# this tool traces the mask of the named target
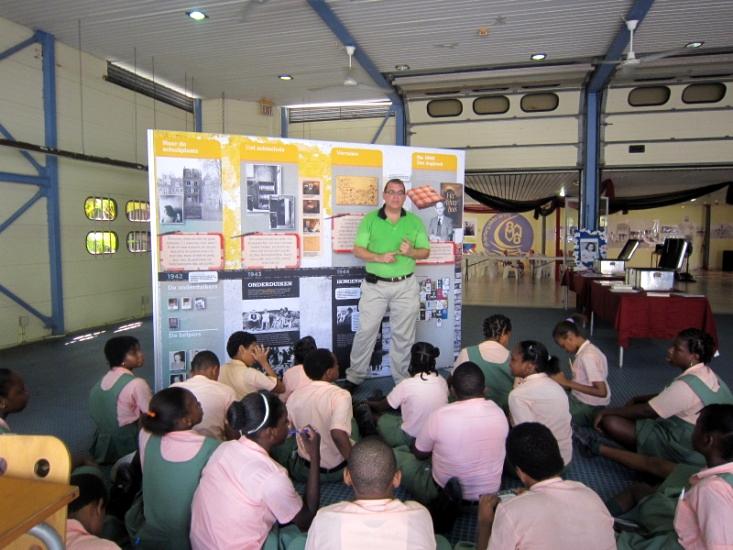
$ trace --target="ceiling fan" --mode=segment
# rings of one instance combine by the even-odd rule
[[[602,64],[609,64],[618,65],[623,70],[631,70],[642,64],[644,64],[665,58],[685,50],[683,48],[679,48],[647,55],[638,56],[634,50],[634,34],[639,24],[639,20],[632,19],[624,22],[629,32],[629,44],[627,52],[621,59],[609,61],[603,61]]]
[[[385,95],[390,91],[380,87],[363,84],[358,82],[355,75],[356,73],[355,68],[353,65],[353,59],[356,49],[354,45],[347,45],[345,49],[348,56],[348,66],[345,70],[345,74],[343,82],[337,85],[332,85],[311,89],[308,91],[321,91],[330,89],[353,88],[375,91]]]
[[[246,3],[242,7],[240,11],[239,18],[239,23],[246,23],[248,19],[249,14],[253,7],[266,4],[270,0],[246,0]]]

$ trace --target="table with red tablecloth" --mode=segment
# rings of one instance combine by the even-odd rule
[[[591,292],[591,282],[599,280],[613,280],[618,281],[624,279],[624,276],[609,276],[587,271],[580,272],[568,270],[564,272],[561,285],[566,286],[567,290],[575,292],[576,296],[576,309],[580,312],[587,312],[590,306]],[[567,295],[564,303],[567,308]]]
[[[688,328],[699,328],[710,334],[718,346],[718,337],[714,316],[708,300],[703,296],[691,296],[687,297],[678,295],[662,296],[654,296],[642,291],[633,293],[619,292],[612,292],[610,286],[595,282],[590,285],[590,311],[593,319],[599,318],[612,323],[617,333],[618,343],[620,347],[620,366],[623,358],[623,349],[628,347],[632,338],[672,339],[682,330]]]

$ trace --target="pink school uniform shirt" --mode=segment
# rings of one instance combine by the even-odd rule
[[[255,368],[249,367],[243,362],[236,359],[233,359],[221,366],[218,381],[229,386],[234,390],[236,399],[240,400],[246,395],[253,392],[261,390],[271,391],[277,384],[277,380],[268,376]]]
[[[593,406],[606,406],[610,403],[611,395],[610,388],[607,382],[608,371],[607,360],[602,351],[587,339],[580,347],[571,366],[574,381],[582,385],[592,386],[594,382],[604,382],[606,389],[606,397],[601,397],[593,396],[574,390],[571,391],[572,395],[580,402]]]
[[[65,548],[68,550],[119,550],[120,548],[117,544],[109,540],[103,539],[90,534],[78,520],[74,519],[68,519],[66,523],[66,535]]]
[[[478,500],[480,495],[494,493],[499,489],[505,456],[505,442],[508,432],[508,422],[502,410],[493,402],[480,397],[456,402],[444,406],[432,413],[418,435],[414,446],[421,452],[432,452],[432,477],[438,485],[443,487],[451,477],[458,477],[463,491],[463,497],[468,500]]]
[[[302,508],[302,499],[295,490],[285,469],[270,458],[266,451],[256,443],[242,436],[239,440],[226,442],[220,445],[210,458],[202,473],[202,477],[193,499],[190,538],[193,550],[209,550],[213,549],[260,550],[270,530],[276,521],[283,525],[289,523]]]
[[[526,422],[538,422],[549,428],[557,440],[565,466],[572,460],[572,432],[568,398],[563,388],[545,373],[538,373],[527,376],[522,383],[515,387],[508,396],[508,403],[513,425],[517,425]]]
[[[733,474],[733,461],[719,466],[703,470],[690,477],[691,488],[677,505],[674,522],[679,542],[685,550],[733,550],[733,486],[717,475],[722,473]]]
[[[320,451],[320,467],[327,469],[335,468],[345,460],[336,446],[330,432],[335,429],[344,431],[347,435],[351,435],[353,412],[351,394],[347,391],[333,384],[323,381],[310,381],[312,382],[294,391],[287,403],[288,416],[291,424],[298,432],[310,424],[321,436]],[[299,455],[309,461],[310,457],[307,453],[299,435],[296,437]]]
[[[414,501],[403,502],[397,499],[377,499],[338,502],[320,509],[317,514],[308,532],[306,550],[435,550],[436,544],[431,516],[425,507]]]
[[[693,425],[696,423],[700,411],[703,407],[703,403],[689,385],[678,379],[682,376],[694,375],[713,391],[718,391],[720,386],[717,376],[709,367],[702,363],[698,363],[685,370],[666,388],[660,393],[649,401],[649,404],[660,417],[664,419],[676,416]]]
[[[298,364],[293,366],[285,371],[285,373],[282,378],[285,389],[283,393],[279,394],[280,399],[284,402],[286,402],[292,393],[297,389],[311,382],[312,381],[305,372],[302,364]]]
[[[203,435],[220,440],[224,440],[224,422],[227,410],[236,397],[233,389],[227,385],[210,379],[202,375],[196,375],[185,381],[172,384],[171,387],[182,387],[192,392],[202,406],[203,420],[192,428]]]
[[[597,494],[581,483],[555,477],[535,483],[529,490],[498,505],[489,542],[488,550],[536,549],[551,550],[583,549],[602,550],[616,550],[616,543],[613,528],[613,519],[608,510]]]
[[[400,408],[403,421],[401,429],[411,436],[415,438],[432,412],[448,403],[449,390],[446,380],[436,372],[428,374],[419,374],[399,382],[387,396],[387,403],[394,409]]]
[[[185,462],[194,458],[201,448],[205,440],[204,436],[193,430],[185,430],[171,432],[162,436],[161,441],[161,454],[163,459],[170,462]],[[146,446],[151,438],[152,434],[141,428],[138,437],[140,461],[144,470]]]
[[[152,391],[146,380],[136,377],[121,390],[118,397],[117,404],[117,418],[119,426],[124,426],[137,421],[140,415],[147,413],[150,400],[152,397]],[[123,374],[134,374],[130,370],[123,367],[114,367],[102,377],[101,386],[102,390],[109,390],[118,380]]]

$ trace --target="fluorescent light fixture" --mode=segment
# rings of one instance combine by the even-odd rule
[[[395,65],[395,70],[400,71],[406,71],[410,69],[410,66],[406,64],[399,64]]]
[[[186,12],[186,15],[192,19],[196,21],[202,21],[208,18],[208,16],[204,11],[197,9],[193,9]]]
[[[542,61],[546,59],[548,54],[544,53],[535,53],[530,56],[531,61]]]
[[[565,186],[562,186],[559,193],[560,197],[565,197],[566,195],[566,193]]]
[[[297,104],[285,105],[285,107],[290,108],[328,107],[353,106],[364,106],[368,107],[383,106],[387,106],[391,105],[391,101],[387,99],[368,99],[364,100],[360,100],[348,102],[327,102],[317,103]]]
[[[695,202],[696,200],[696,198],[692,198],[691,200],[690,198],[690,202]]]
[[[284,73],[285,74],[279,74],[278,77],[280,80],[287,81],[291,81],[294,79],[292,75]]]
[[[694,41],[687,43],[684,47],[690,49],[695,49],[699,48],[704,45],[704,41]]]

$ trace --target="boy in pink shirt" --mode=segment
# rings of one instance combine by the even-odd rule
[[[182,387],[192,392],[199,402],[203,410],[203,419],[193,429],[202,435],[224,441],[224,427],[226,412],[231,404],[235,399],[235,392],[230,386],[217,382],[220,370],[220,364],[216,354],[210,351],[201,351],[195,355],[191,363],[191,377],[186,381],[174,383],[170,387]]]
[[[351,451],[352,443],[352,425],[353,415],[351,393],[332,383],[338,378],[339,368],[335,355],[329,349],[321,348],[312,352],[305,358],[304,369],[311,382],[294,391],[287,403],[288,417],[292,426],[296,431],[297,457],[291,467],[291,474],[294,479],[302,481],[306,478],[311,459],[300,432],[308,425],[312,425],[321,436],[319,464],[322,482],[339,481]]]
[[[446,539],[434,535],[432,522],[429,512],[419,503],[412,501],[403,502],[394,497],[394,489],[400,485],[401,474],[397,467],[391,448],[378,438],[371,437],[361,441],[354,446],[344,473],[344,483],[354,489],[356,500],[339,502],[323,508],[316,514],[307,536],[306,550],[337,550],[341,549],[358,550],[431,550],[452,548]]]
[[[478,501],[480,495],[496,492],[500,486],[505,454],[504,444],[509,429],[507,420],[502,410],[492,401],[484,399],[485,379],[482,371],[475,363],[467,362],[455,368],[450,385],[457,401],[442,407],[432,413],[409,450],[406,446],[395,448],[395,454],[399,468],[402,472],[402,483],[416,498],[430,509],[437,533],[449,530],[459,510],[462,497],[471,501]]]
[[[478,514],[478,540],[475,548],[482,550],[508,550],[530,548],[541,548],[545,550],[564,550],[570,548],[602,550],[616,550],[616,543],[613,528],[613,519],[598,495],[582,483],[564,480],[559,476],[565,467],[557,441],[550,430],[543,424],[533,422],[516,425],[509,433],[506,443],[508,461],[514,466],[517,474],[527,490],[502,502],[497,495],[483,495],[480,500]],[[560,516],[563,522],[557,523]]]

